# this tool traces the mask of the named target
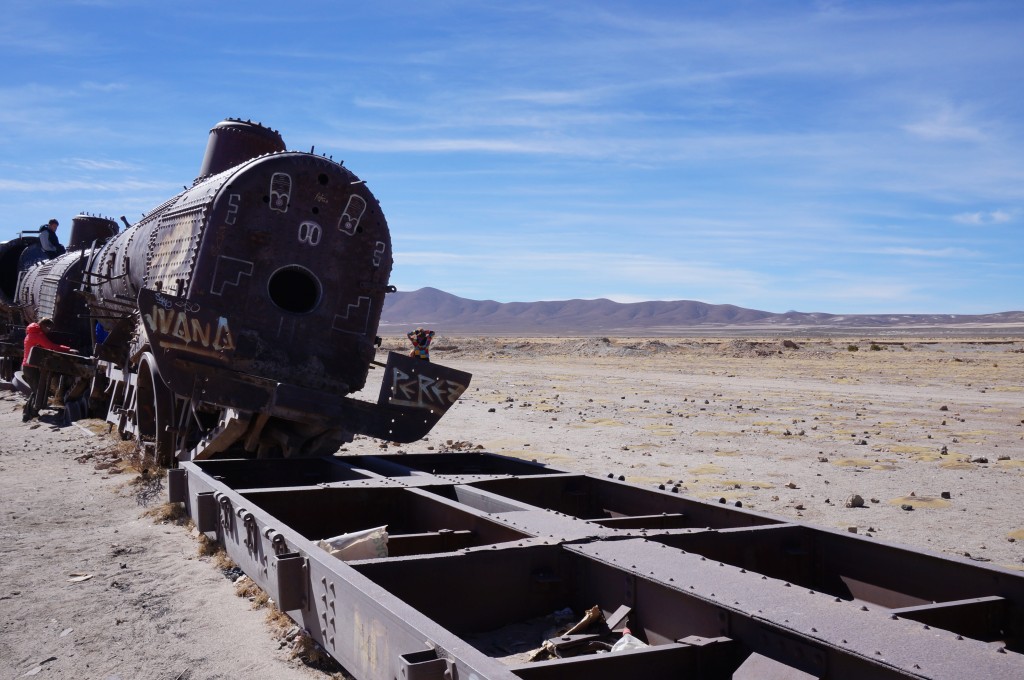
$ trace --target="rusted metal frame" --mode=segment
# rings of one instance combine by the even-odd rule
[[[539,476],[519,479],[497,479],[478,483],[479,488],[526,503],[586,520],[634,516],[652,516],[667,512],[685,514],[689,519],[688,527],[718,527],[751,526],[783,523],[780,518],[747,510],[731,508],[653,489],[646,489],[616,481],[579,474],[567,474],[553,477]]]
[[[952,631],[977,640],[988,641],[1002,641],[1009,626],[1010,604],[1006,599],[996,596],[989,596],[956,601],[951,601],[893,609],[891,614],[934,627]]]
[[[425,675],[420,677],[455,678],[479,678],[483,680],[511,680],[518,677],[497,661],[483,654],[451,632],[344,563],[323,553],[309,557],[312,604],[297,612],[289,612],[322,646],[359,680],[390,680],[401,677],[410,657],[426,661],[438,675]]]
[[[280,491],[262,490],[247,492],[244,496],[246,502],[258,506],[282,524],[286,524],[302,536],[315,540],[387,524],[389,535],[398,537],[443,529],[469,531],[472,545],[518,541],[530,535],[483,513],[423,489],[404,487],[388,480],[365,480],[324,488]]]
[[[827,570],[864,582],[880,584],[888,590],[918,598],[917,602],[896,601],[889,605],[896,607],[943,601],[956,601],[989,596],[1000,596],[1008,602],[1006,642],[1009,649],[1024,653],[1024,581],[1019,574],[1000,567],[980,564],[957,556],[940,555],[852,535],[809,527],[819,540],[819,549],[825,560]]]
[[[230,488],[240,492],[247,490],[274,488],[281,490],[292,488],[309,488],[320,487],[336,482],[381,478],[373,473],[357,470],[333,457],[289,459],[237,459],[197,461],[193,464],[205,474],[217,479]]]
[[[497,477],[533,475],[548,476],[560,476],[568,473],[535,462],[487,453],[439,453],[391,455],[387,454],[377,455],[344,456],[339,459],[358,467],[366,467],[390,475],[406,475],[426,473],[443,478],[455,477],[461,480],[483,480]]]
[[[636,599],[660,603],[635,613],[645,630],[671,629],[672,617],[689,618],[694,601],[713,608],[721,619],[720,633],[735,639],[754,651],[821,678],[970,678],[983,668],[986,678],[1019,678],[1024,670],[1024,657],[1000,652],[986,644],[895,617],[885,608],[863,606],[694,554],[682,554],[663,545],[643,540],[594,542],[565,547],[634,574]],[[670,599],[669,592],[676,591],[679,595]]]
[[[207,515],[211,506],[216,508],[215,529],[229,556],[295,620],[337,660],[362,680],[390,680],[401,675],[402,656],[419,652],[433,653],[455,677],[475,677],[499,680],[512,680],[516,676],[493,660],[483,655],[338,559],[331,556],[288,527],[276,523],[275,519],[237,493],[208,478],[194,464],[184,463],[188,481],[189,507],[193,517]]]
[[[661,529],[684,528],[688,517],[682,513],[665,513],[653,515],[639,515],[600,519],[592,519],[587,521],[604,527],[624,529]]]
[[[888,608],[903,607],[912,612],[916,604],[928,611],[932,602],[951,600],[951,613],[961,604],[999,600],[997,621],[990,618],[996,614],[986,607],[984,624],[968,614],[962,616],[933,614],[946,630],[978,639],[1003,640],[1011,651],[1021,651],[1021,613],[1024,602],[1021,579],[1011,572],[966,561],[918,551],[842,532],[793,524],[751,528],[708,531],[647,533],[648,537],[678,548],[848,600],[856,600]],[[973,596],[968,598],[958,597],[957,593]],[[979,639],[978,630],[985,631]]]
[[[845,642],[841,645],[834,640],[826,640],[824,645],[814,636],[801,636],[786,626],[766,619],[762,621],[760,615],[751,616],[749,611],[740,611],[740,615],[722,603],[716,601],[711,603],[717,613],[720,632],[727,632],[731,630],[747,630],[746,637],[738,635],[753,649],[761,651],[770,658],[782,658],[795,667],[799,667],[800,659],[820,659],[812,664],[804,660],[805,668],[821,671],[825,667],[831,677],[893,677],[917,677],[922,675],[928,677],[943,677],[927,671],[923,675],[919,672],[910,674],[905,666],[887,674],[885,670],[887,661],[880,664],[877,659],[870,658],[867,652],[859,653],[860,643],[850,651],[846,651]],[[530,529],[540,535],[551,529],[557,530],[543,540],[564,541],[567,534],[576,533],[571,531],[567,532],[558,530],[560,524],[563,528],[571,524],[587,524],[582,522],[572,522],[571,519],[550,511],[542,511],[521,509],[517,511],[488,515],[494,519],[522,525],[523,530]],[[720,534],[723,541],[728,540],[737,543],[761,535],[769,537],[773,535],[782,536],[787,533],[792,535],[812,531],[806,527],[780,526],[767,525],[753,529],[726,529],[715,532],[691,532],[690,539],[696,534]],[[634,600],[637,592],[651,590],[663,599],[665,590],[664,578],[660,583],[656,576],[652,582],[650,577],[643,577],[632,573],[625,581],[629,584],[626,590],[627,595],[632,591]],[[940,631],[928,632],[930,645],[924,649],[924,656],[930,659],[939,658],[949,646],[949,641],[941,637],[945,634]],[[995,674],[991,677],[1014,677],[1013,673],[1021,670],[1019,656],[1015,662],[1019,665],[1007,673],[1000,667],[998,659],[993,663],[991,659],[983,660],[980,667],[985,669],[994,668]],[[592,542],[587,546],[578,546],[573,549],[593,549],[592,546],[597,546],[602,556],[615,552],[622,545],[614,545],[619,542],[602,541],[604,542]],[[378,570],[382,568],[391,569],[401,566],[392,559],[377,561],[373,564],[359,564],[360,569]],[[819,560],[814,551],[798,544],[798,548],[794,551],[794,556],[804,560]],[[451,555],[442,557],[434,556],[425,562],[420,558],[406,558],[416,565],[439,565],[444,563],[438,560],[451,560]],[[958,652],[952,664],[943,664],[951,668],[959,667],[960,671],[968,672],[967,669],[979,659],[974,659],[965,664],[960,664],[960,657],[964,655]],[[506,546],[489,546],[489,550],[493,551],[507,561],[506,555],[510,555],[510,548]],[[904,641],[907,648],[917,650],[919,657],[921,652],[921,645],[916,641]],[[423,493],[433,493],[445,487],[424,488]],[[645,616],[650,619],[657,608],[646,608]],[[958,650],[968,650],[973,655],[979,651],[975,648],[960,646]],[[538,582],[548,582],[556,586],[562,579],[558,578],[548,581],[542,578]],[[723,563],[717,569],[738,569],[742,572],[742,567],[732,567]],[[788,611],[785,600],[776,610],[784,613]],[[422,663],[435,669],[440,667],[428,659]],[[659,535],[661,539],[670,534],[675,534],[677,530],[668,530]],[[709,567],[719,564],[706,558],[701,559]],[[768,580],[767,576],[752,574],[748,578]],[[430,611],[430,606],[421,606],[422,602],[417,602],[417,608]],[[837,603],[850,607],[857,607],[860,603],[848,603]],[[836,599],[806,591],[819,597],[825,597],[832,603]],[[524,541],[517,545],[533,545],[536,541]],[[885,612],[883,608],[871,607],[869,611]],[[968,564],[967,566],[983,572],[987,570]],[[196,504],[209,506],[211,501],[207,500]],[[778,591],[778,580],[772,579],[775,584],[774,589]],[[384,480],[373,480],[372,484],[381,484]],[[1004,660],[1015,655],[1000,655]],[[436,580],[428,577],[427,580],[436,585]],[[795,590],[799,590],[791,584],[785,587]],[[480,548],[462,552],[479,552]],[[670,536],[677,540],[682,534]],[[627,540],[622,542],[632,544],[636,541]],[[763,588],[763,584],[758,584],[754,589]],[[379,572],[373,571],[375,578],[379,577]],[[831,617],[824,617],[825,621],[830,623]],[[945,677],[956,677],[956,674],[947,674]],[[423,482],[428,480],[420,478],[415,482]],[[892,620],[890,612],[885,621]],[[612,577],[617,580],[621,580],[621,575]],[[986,648],[987,651],[997,654],[994,650]],[[826,659],[828,663],[821,663],[822,658]],[[459,501],[466,500],[455,495]],[[488,569],[489,577],[494,575]],[[875,625],[877,620],[868,624]],[[399,557],[398,561],[406,562]],[[415,667],[420,668],[418,661]],[[921,630],[929,630],[922,626]],[[869,546],[876,545],[873,541]],[[479,488],[473,490],[479,493]],[[557,522],[551,519],[557,517]],[[630,557],[636,557],[631,552]],[[784,623],[790,623],[785,618]],[[515,503],[518,507],[523,504]]]
[[[646,680],[674,680],[680,678],[700,678],[704,680],[729,680],[746,657],[746,652],[738,643],[720,636],[707,645],[693,645],[679,642],[636,650],[625,650],[611,654],[592,655],[553,660],[542,663],[523,664],[512,667],[514,673],[525,680],[559,680],[563,678],[585,678],[589,680],[622,680],[626,678],[642,678]]]
[[[47,349],[41,346],[34,346],[30,352],[29,363],[49,372],[76,378],[91,378],[95,372],[95,367],[89,358],[74,354]]]
[[[393,535],[389,535],[388,542],[388,553],[395,556],[404,555],[449,552],[470,546],[474,531],[468,530],[441,529],[437,531]]]

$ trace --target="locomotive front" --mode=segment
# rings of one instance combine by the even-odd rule
[[[362,388],[375,351],[375,338],[392,265],[391,241],[384,215],[366,185],[340,164],[311,154],[286,151],[254,159],[203,182],[201,209],[189,219],[166,220],[155,230],[139,306],[151,341],[163,351],[187,362],[220,366],[233,372],[341,396]],[[171,363],[161,362],[165,380],[173,380]]]
[[[227,451],[289,456],[327,454],[357,434],[410,442],[426,434],[469,385],[469,374],[390,353],[376,404],[348,397],[363,388],[379,342],[376,335],[392,266],[391,238],[380,206],[363,181],[338,162],[310,153],[285,151],[279,134],[255,124],[230,119],[214,128],[200,174],[193,186],[154,209],[135,225],[107,243],[88,263],[86,296],[93,316],[110,333],[96,349],[110,399],[107,418],[122,430],[156,441],[158,457],[188,459]]]

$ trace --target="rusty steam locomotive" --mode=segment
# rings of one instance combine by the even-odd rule
[[[0,244],[0,312],[8,330],[2,346],[4,378],[12,379],[21,362],[23,327],[45,316],[54,319],[53,339],[78,349],[79,356],[34,348],[32,360],[63,402],[68,417],[104,416],[126,437],[135,436],[164,464],[221,454],[279,457],[323,455],[359,434],[400,442],[420,439],[467,388],[470,375],[391,352],[376,404],[348,396],[363,388],[375,358],[376,335],[393,261],[388,223],[367,185],[339,162],[311,153],[287,151],[280,133],[258,124],[230,118],[213,127],[197,180],[122,231],[112,219],[83,215],[75,218],[66,254],[47,260],[33,235]],[[41,388],[36,395],[40,407],[50,395]]]

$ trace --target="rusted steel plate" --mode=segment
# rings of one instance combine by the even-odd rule
[[[654,678],[750,678],[769,673],[776,678],[1024,678],[1021,633],[1024,576],[1010,571],[781,520],[771,516],[589,476],[564,473],[489,454],[436,454],[404,456],[360,456],[298,461],[208,461],[184,464],[184,496],[180,478],[173,487],[177,498],[184,498],[201,531],[214,532],[240,566],[333,656],[360,680],[403,678]],[[512,639],[537,647],[551,635],[522,630],[555,611],[582,612],[596,605],[618,632],[624,626],[651,646],[624,652],[589,654],[615,636],[610,625],[549,641],[556,658],[530,663]],[[321,538],[387,524],[390,553],[344,561],[315,545]]]

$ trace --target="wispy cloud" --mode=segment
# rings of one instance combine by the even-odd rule
[[[966,112],[945,106],[922,120],[902,126],[904,130],[924,139],[942,141],[965,141],[978,142],[986,140],[987,136],[978,125],[972,122]]]
[[[875,254],[884,255],[904,256],[928,258],[972,258],[981,256],[979,252],[961,248],[950,247],[934,249],[907,247],[893,247],[889,248],[883,248],[873,251]]]
[[[139,167],[135,164],[121,161],[111,160],[76,158],[72,158],[67,160],[67,164],[87,170],[97,170],[124,171],[135,170]]]
[[[92,81],[84,81],[80,86],[83,91],[90,92],[109,93],[127,90],[129,86],[125,83],[119,82],[108,82],[104,83]]]
[[[35,193],[54,193],[80,191],[129,192],[144,190],[149,191],[157,189],[167,191],[169,195],[175,191],[165,182],[161,182],[134,180],[125,180],[117,182],[102,182],[78,180],[14,180],[0,178],[0,190],[12,192]]]
[[[1009,212],[1002,210],[995,210],[991,211],[982,211],[970,213],[961,213],[953,216],[953,221],[962,224],[974,226],[986,226],[1006,223],[1011,221],[1013,215]]]

